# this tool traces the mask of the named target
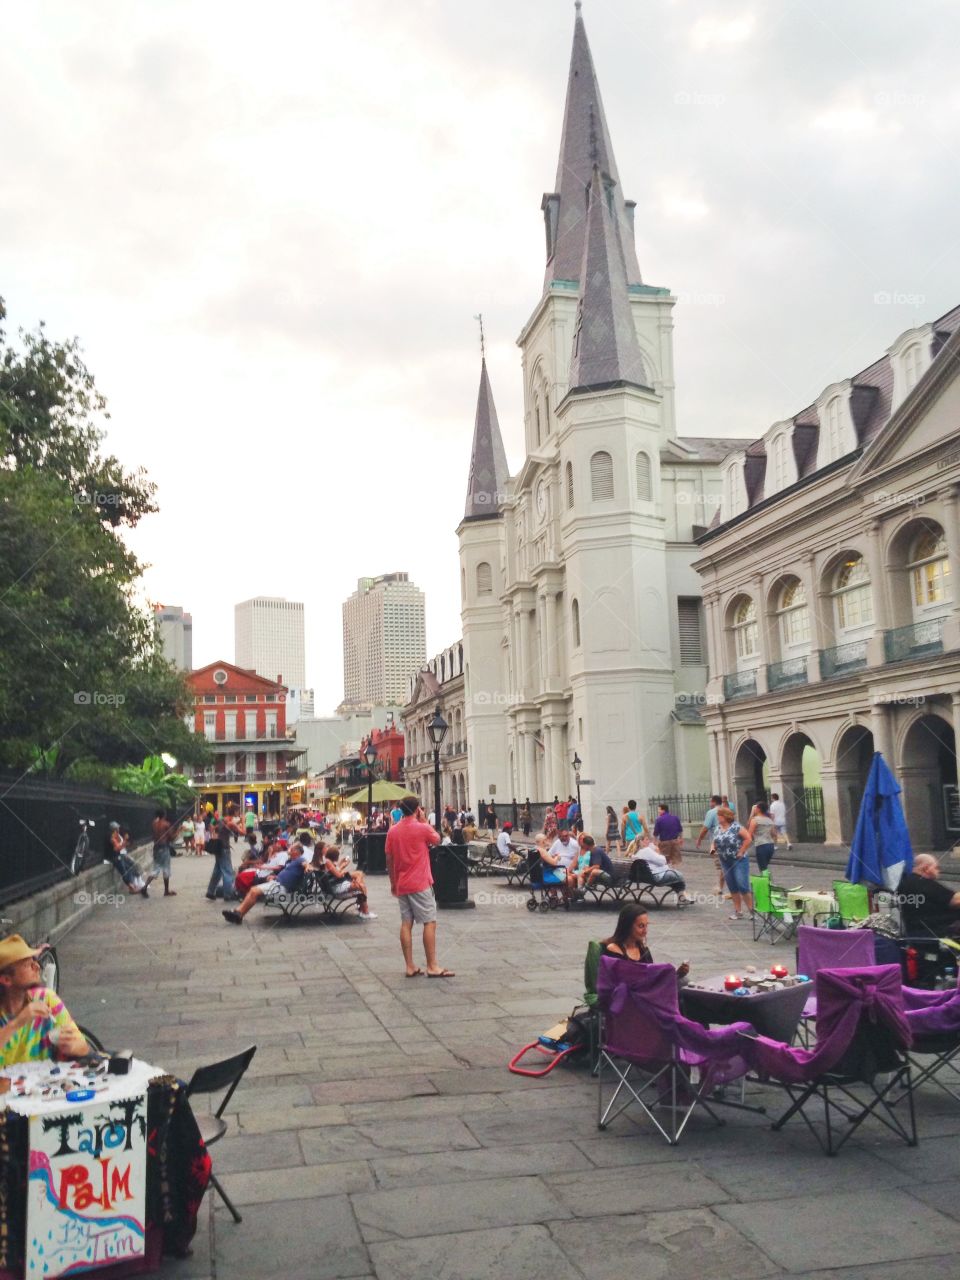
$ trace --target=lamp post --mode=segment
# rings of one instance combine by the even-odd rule
[[[435,828],[439,835],[441,829],[441,817],[440,802],[441,798],[440,783],[440,748],[450,725],[443,719],[439,703],[435,712],[427,726],[427,730],[433,745],[434,757],[434,806]]]
[[[376,747],[371,739],[363,750],[363,755],[368,771],[368,799],[367,830],[368,836],[372,828],[372,788],[377,755]]]
[[[582,761],[576,751],[572,763],[575,773],[575,777],[577,796],[577,804],[582,820],[581,790],[580,785]]]

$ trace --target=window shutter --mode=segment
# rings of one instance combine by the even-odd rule
[[[651,470],[650,458],[646,453],[641,451],[636,455],[636,479],[637,499],[645,501],[650,501],[652,497]]]
[[[681,666],[694,665],[703,665],[703,654],[701,618],[701,601],[697,598],[678,598],[678,609],[680,661]]]
[[[591,482],[591,497],[594,502],[614,500],[614,492],[613,468],[611,455],[603,450],[592,455],[590,462]]]
[[[487,562],[481,562],[477,567],[476,573],[477,583],[477,591],[478,595],[485,595],[492,594],[492,570],[491,565]]]
[[[573,472],[572,464],[567,461],[566,468],[566,499],[568,509],[572,509],[574,505],[574,495]]]

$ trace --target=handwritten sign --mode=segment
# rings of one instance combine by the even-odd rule
[[[54,1114],[31,1115],[29,1122],[29,1169],[25,1277],[29,1280],[68,1275],[145,1255],[145,1216],[147,1105],[145,1093],[123,1100],[97,1101]]]

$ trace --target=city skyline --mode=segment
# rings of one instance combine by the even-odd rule
[[[147,563],[144,598],[183,601],[193,614],[197,665],[231,653],[229,601],[256,592],[304,599],[309,666],[319,708],[336,705],[343,680],[335,610],[390,538],[390,559],[404,564],[431,599],[427,652],[449,645],[460,633],[455,531],[466,492],[478,359],[475,313],[484,312],[489,372],[511,471],[523,457],[522,378],[514,342],[529,314],[543,257],[542,193],[552,190],[573,4],[535,0],[519,10],[498,0],[481,10],[440,5],[407,12],[370,0],[309,11],[279,2],[265,31],[234,22],[226,5],[134,7],[106,1],[88,9],[58,3],[6,13],[0,94],[20,123],[7,148],[0,283],[13,327],[45,321],[53,338],[77,334],[111,409],[106,447],[156,480],[161,514],[147,518],[129,541]],[[584,9],[621,171],[634,176],[638,257],[644,280],[674,290],[679,432],[758,437],[818,389],[869,360],[899,333],[945,312],[960,299],[953,259],[951,156],[959,127],[950,58],[960,14],[940,0],[916,9],[906,25],[897,3],[809,3],[800,8],[586,0]],[[266,509],[320,520],[333,550],[322,564],[266,534]],[[198,553],[224,528],[224,510],[241,526],[215,572]]]

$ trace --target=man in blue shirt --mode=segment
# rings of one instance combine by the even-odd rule
[[[291,857],[276,875],[264,883],[253,885],[238,908],[234,910],[225,910],[221,913],[229,923],[241,925],[246,914],[260,901],[293,894],[301,885],[313,852],[312,839],[309,835],[303,835],[299,843],[290,848]],[[314,856],[314,864],[322,863],[322,843]]]
[[[696,849],[700,850],[702,839],[707,836],[710,847],[719,828],[717,811],[722,805],[723,801],[721,795],[711,795],[711,808],[706,812],[701,830],[695,842]],[[718,892],[722,896],[725,892],[725,883],[723,873],[717,856],[712,854],[718,874]]]

